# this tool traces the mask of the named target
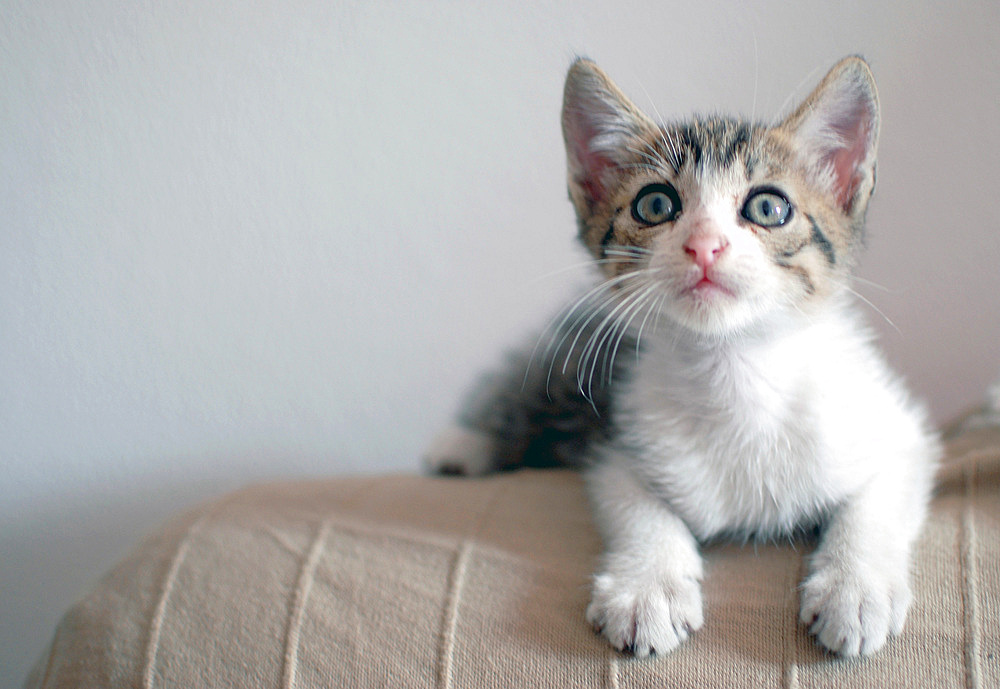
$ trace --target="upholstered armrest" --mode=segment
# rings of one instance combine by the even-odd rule
[[[809,543],[706,547],[705,627],[673,654],[638,661],[613,651],[584,621],[590,578],[600,551],[579,476],[569,471],[524,471],[475,480],[393,476],[260,485],[237,492],[180,517],[153,534],[66,615],[25,687],[532,687],[931,687],[1000,686],[1000,431],[982,428],[953,438],[929,522],[917,549],[914,571],[915,601],[904,634],[871,659],[846,662],[823,654],[797,622],[798,591]]]

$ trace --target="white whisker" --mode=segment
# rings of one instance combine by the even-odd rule
[[[604,251],[605,255],[609,257],[615,257],[627,259],[632,262],[637,262],[652,254],[651,250],[640,247],[634,247],[618,245],[609,245]]]
[[[659,125],[660,140],[664,145],[666,154],[670,156],[669,164],[674,169],[680,168],[680,158],[678,148],[672,136],[666,130],[666,124],[658,110],[655,103],[640,81],[640,87],[643,91],[653,111]]]
[[[899,334],[902,335],[902,332],[889,317],[872,302],[864,296],[846,284],[842,287],[865,303],[881,317],[889,325]]]
[[[750,120],[750,124],[754,122],[756,113],[758,89],[759,75],[758,39],[757,38],[756,28],[752,27],[752,33],[754,52],[754,78],[753,101]]]
[[[634,262],[639,258],[620,254],[612,254],[608,250],[604,252],[610,256],[602,259],[591,259],[563,267],[549,272],[531,279],[527,284],[532,285],[561,275],[567,273],[594,267],[596,265],[615,264]],[[633,259],[630,261],[623,261],[623,258]]]
[[[646,325],[651,315],[656,312],[658,318],[663,303],[667,296],[666,293],[662,293],[657,299],[653,300],[648,309],[646,314],[641,323],[637,333],[635,347],[637,357],[639,356],[641,341]]]
[[[786,110],[792,101],[802,89],[805,84],[814,80],[815,75],[823,68],[818,66],[810,71],[796,86],[791,93],[787,96],[785,100],[777,111],[777,114],[773,120],[771,126],[777,126],[787,115]]]
[[[631,279],[636,279],[636,273],[626,273],[601,282],[587,292],[571,305],[562,311],[553,320],[559,319],[558,324],[544,329],[530,355],[528,366],[529,372],[538,349],[548,332],[552,334],[542,356],[543,361],[547,360],[549,364],[546,382],[546,390],[549,387],[558,352],[562,349],[563,345],[573,332],[578,332],[567,350],[566,359],[562,369],[563,375],[573,351],[584,329],[600,312],[618,298],[613,289],[618,285]],[[601,292],[609,292],[595,304]],[[528,372],[527,370],[522,385],[526,384]],[[569,321],[575,317],[572,325],[568,327]],[[561,332],[562,336],[555,340]]]
[[[635,148],[630,146],[626,146],[626,150],[642,157],[654,165],[658,165],[663,162],[657,151],[644,144],[645,148],[650,150],[644,150]]]
[[[630,167],[643,168],[663,174],[670,165],[662,156],[659,151],[647,144],[646,147],[650,152],[628,147],[627,150],[649,161],[649,164],[639,163],[624,165],[621,167]]]
[[[526,385],[529,373],[541,343],[545,340],[548,333],[552,333],[552,337],[543,354],[543,360],[550,360],[549,379],[551,378],[552,363],[555,359],[548,356],[553,353],[553,343],[557,334],[562,331],[573,314],[602,291],[612,289],[614,285],[626,279],[629,274],[625,274],[602,282],[586,292],[574,302],[560,311],[542,331],[537,340],[530,354],[522,386]],[[568,335],[564,335],[554,347],[556,352]],[[552,325],[561,318],[557,325]]]
[[[628,314],[627,319],[622,324],[620,320],[614,327],[619,331],[611,350],[610,355],[605,357],[605,362],[602,368],[602,377],[610,386],[613,381],[614,366],[620,346],[630,329],[632,323],[650,298],[661,287],[658,283],[652,282],[635,301],[635,305],[629,309],[632,313]],[[650,312],[647,307],[646,317],[643,318],[643,325]],[[626,314],[621,316],[624,320]]]
[[[578,326],[574,324],[577,333],[570,344],[567,353],[561,373],[565,374],[572,354],[580,340],[586,327],[609,306],[614,302],[622,298],[619,294],[612,293],[610,297],[604,300],[583,323]],[[602,320],[595,333],[599,332],[606,322],[615,312],[621,308],[622,304],[619,304]],[[626,274],[632,278],[639,279],[643,278],[643,271]],[[626,296],[626,299],[633,292],[629,292]],[[560,344],[565,340],[565,336],[560,342]],[[593,333],[588,340],[594,337]],[[584,353],[586,355],[586,347]]]
[[[854,281],[890,294],[894,293],[894,290],[887,287],[878,283],[859,277],[855,275],[850,278]]]
[[[578,389],[588,399],[592,399],[592,388],[593,378],[600,352],[609,338],[613,336],[616,331],[621,319],[625,317],[633,307],[637,295],[642,286],[640,285],[627,294],[617,306],[608,313],[588,339],[581,354],[581,359],[578,363],[577,377]],[[585,392],[583,382],[586,377],[587,387]],[[589,367],[589,374],[585,373]]]

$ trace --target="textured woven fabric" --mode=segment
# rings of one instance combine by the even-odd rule
[[[797,623],[797,590],[810,544],[770,546],[715,545],[706,548],[705,627],[673,654],[637,661],[613,651],[584,622],[590,577],[600,550],[578,474],[565,471],[526,471],[475,480],[396,476],[263,485],[243,490],[181,517],[156,532],[67,613],[25,687],[177,688],[210,687],[556,687],[811,687],[1000,687],[1000,431],[981,430],[953,439],[930,521],[917,548],[914,572],[915,601],[904,634],[871,659],[844,661],[823,654]]]

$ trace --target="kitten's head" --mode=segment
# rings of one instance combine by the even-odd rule
[[[566,81],[562,119],[568,158],[569,192],[578,216],[581,239],[623,296],[660,300],[662,312],[694,332],[724,336],[783,312],[808,312],[843,287],[862,239],[864,214],[874,187],[879,113],[875,82],[865,61],[852,56],[837,63],[808,98],[784,121],[774,127],[723,117],[697,118],[682,123],[659,125],[646,116],[591,61],[579,60],[571,67]]]

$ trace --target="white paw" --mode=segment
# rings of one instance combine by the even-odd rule
[[[459,426],[452,426],[439,433],[432,441],[424,455],[424,462],[428,469],[435,473],[474,476],[486,474],[494,469],[495,442],[485,434]]]
[[[844,657],[872,654],[882,647],[890,636],[901,633],[912,597],[905,570],[901,573],[891,573],[872,567],[851,567],[841,563],[821,567],[806,579],[802,586],[800,619],[825,648]]]
[[[592,599],[586,613],[587,620],[618,650],[631,653],[638,657],[670,652],[703,625],[703,608],[700,585],[694,577],[627,575],[603,573],[595,577]]]

